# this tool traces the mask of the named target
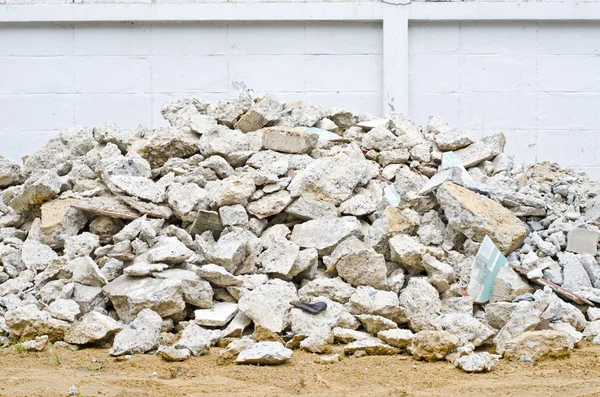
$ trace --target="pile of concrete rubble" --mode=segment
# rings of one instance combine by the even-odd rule
[[[253,98],[246,92],[237,99],[208,103],[193,99],[164,104],[162,112],[171,127],[150,130],[142,125],[126,133],[110,122],[94,128],[70,127],[18,165],[2,158],[0,162],[0,261],[0,330],[6,343],[19,341],[25,350],[41,350],[49,343],[67,348],[110,345],[110,356],[153,352],[172,362],[203,354],[216,345],[222,360],[240,363],[277,364],[289,360],[296,348],[319,354],[318,362],[333,363],[346,356],[411,354],[416,360],[447,360],[467,371],[489,371],[498,358],[532,361],[566,355],[583,340],[600,341],[600,283],[597,244],[600,237],[600,186],[583,174],[547,163],[515,166],[504,152],[505,138],[501,133],[477,141],[433,116],[423,128],[398,113],[382,119],[298,103],[283,104],[271,95]],[[489,303],[477,303],[466,292],[474,257],[486,235],[510,261],[496,276]],[[444,155],[451,151],[459,166],[440,167]]]

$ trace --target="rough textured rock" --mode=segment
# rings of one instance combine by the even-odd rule
[[[38,336],[47,335],[51,341],[62,340],[66,331],[71,327],[70,323],[68,322],[52,318],[48,312],[41,311],[33,304],[21,305],[5,313],[4,318],[9,332],[19,338],[25,340],[32,339]]]
[[[103,314],[96,312],[91,312],[86,314],[67,331],[64,338],[65,342],[80,345],[90,344],[104,341],[122,329],[122,326],[112,318]]]
[[[344,351],[346,355],[354,354],[359,351],[363,351],[368,355],[394,355],[399,353],[399,349],[384,343],[380,340],[376,338],[370,338],[368,339],[361,339],[354,342],[350,343],[344,347]]]
[[[491,371],[495,365],[495,361],[501,356],[492,354],[485,352],[480,353],[472,353],[461,357],[455,360],[454,364],[459,368],[466,372],[475,372],[473,373],[487,372]]]
[[[411,329],[416,332],[435,329],[434,322],[437,316],[441,311],[442,305],[437,290],[422,278],[412,278],[409,282],[406,288],[400,293],[399,300],[400,304],[405,310]]]
[[[448,220],[450,226],[476,241],[482,241],[485,236],[489,236],[503,253],[508,254],[521,246],[526,235],[526,230],[524,224],[508,210],[494,201],[452,183],[448,182],[441,186],[437,191],[436,196]]]
[[[130,324],[115,336],[114,343],[108,354],[114,356],[119,356],[125,354],[145,353],[158,347],[162,320],[159,314],[149,309],[143,309]]]
[[[261,341],[240,352],[240,353],[235,361],[239,364],[250,364],[273,365],[281,364],[287,361],[292,357],[293,351],[287,348],[278,342]]]
[[[447,354],[454,349],[459,346],[459,338],[451,333],[444,331],[438,331],[426,330],[417,333],[412,339],[408,349],[415,359],[419,359],[429,361],[438,361],[446,357]]]
[[[181,312],[185,307],[185,303],[183,299],[182,292],[181,281],[170,279],[138,278],[122,275],[107,285],[102,289],[114,306],[121,319],[126,322],[131,322],[139,312],[145,309],[151,309],[161,316],[169,316]]]
[[[188,349],[193,356],[199,356],[203,354],[212,346],[217,342],[220,337],[220,332],[216,330],[211,330],[203,328],[192,322],[190,322],[183,330],[179,339],[173,346],[179,349]]]
[[[286,283],[266,284],[262,285],[251,291],[244,293],[238,303],[239,310],[245,313],[255,324],[267,329],[272,332],[281,332],[289,323],[289,312],[291,308],[290,302],[297,300],[297,295],[294,287]]]
[[[555,331],[546,330],[542,331],[535,331],[525,332],[517,337],[508,341],[505,345],[504,352],[504,358],[526,362],[534,362],[549,358],[561,358],[569,355],[572,347],[567,336],[561,332]]]

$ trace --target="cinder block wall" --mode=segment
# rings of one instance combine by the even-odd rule
[[[151,126],[165,125],[159,110],[164,101],[193,96],[211,100],[236,95],[236,86],[241,83],[259,92],[272,92],[283,100],[300,100],[381,115],[383,98],[383,35],[381,22],[216,22],[212,23],[188,23],[18,24],[0,24],[0,138],[3,142],[0,153],[15,160],[33,151],[51,136],[69,125],[78,124],[93,126],[104,121],[114,121],[126,130],[142,122]],[[425,123],[429,114],[439,115],[459,127],[480,136],[503,130],[509,141],[507,151],[519,161],[554,160],[564,165],[582,168],[600,181],[599,120],[600,82],[600,24],[588,22],[487,22],[414,22],[409,26],[409,115],[419,123]]]
[[[73,124],[93,126],[105,121],[115,121],[122,129],[129,129],[141,123],[155,127],[167,124],[159,113],[163,102],[189,97],[197,97],[212,100],[239,95],[236,86],[242,84],[258,92],[271,92],[282,100],[299,100],[377,114],[382,113],[382,41],[381,23],[359,22],[237,23],[177,23],[143,24],[121,23],[71,25],[0,25],[0,126],[1,154],[15,160],[30,153],[51,136]]]
[[[419,122],[425,122],[429,114],[434,113],[478,136],[503,131],[507,136],[509,152],[515,154],[518,161],[553,160],[564,166],[578,166],[600,181],[600,24],[579,21],[542,23],[503,22],[411,23],[409,31],[409,100],[410,114]]]

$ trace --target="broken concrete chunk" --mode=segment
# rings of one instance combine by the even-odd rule
[[[459,346],[459,338],[451,333],[445,331],[423,330],[425,331],[418,332],[412,339],[408,349],[415,359],[419,360],[434,361],[438,361],[443,359],[454,349]]]
[[[400,302],[396,293],[389,291],[381,291],[368,286],[362,286],[357,288],[355,293],[351,297],[348,303],[352,313],[356,315],[363,314],[370,314],[377,315],[388,318],[397,323],[403,323],[407,322],[406,314],[404,308],[400,306]]]
[[[51,139],[40,149],[35,153],[27,157],[24,162],[24,166],[23,170],[25,175],[28,175],[35,171],[39,170],[50,169],[68,162],[76,157],[85,155],[90,150],[94,147],[95,141],[92,134],[92,131],[85,127],[79,126],[74,126],[63,131],[56,137]]]
[[[178,349],[172,346],[159,346],[158,351],[158,355],[166,361],[173,362],[178,362],[185,361],[191,354],[189,350],[185,349]]]
[[[569,355],[572,347],[566,334],[552,330],[544,330],[542,331],[534,331],[526,332],[511,340],[506,343],[504,349],[504,358],[526,362],[536,362],[548,358],[561,358]]]
[[[236,360],[236,363],[241,364],[250,364],[273,365],[281,364],[287,361],[292,357],[293,351],[287,348],[278,342],[261,341],[254,344],[248,348],[240,352]]]
[[[53,171],[49,171],[39,176],[28,179],[22,187],[22,191],[9,201],[8,205],[13,208],[16,213],[24,213],[30,210],[35,206],[43,203],[57,196],[61,189],[62,181],[60,177]]]
[[[283,190],[272,194],[266,195],[255,201],[250,202],[247,208],[249,213],[255,216],[259,219],[262,219],[279,213],[284,210],[286,206],[290,204],[293,200],[289,192]]]
[[[43,271],[54,260],[58,259],[58,255],[51,247],[34,240],[26,240],[23,244],[21,250],[21,259],[28,269],[39,271]]]
[[[503,152],[506,141],[505,136],[501,133],[495,135],[489,136],[466,147],[455,151],[456,156],[465,168],[473,167],[474,166],[485,160],[491,160],[497,155]]]
[[[410,344],[415,335],[411,330],[404,329],[394,328],[396,329],[381,330],[377,335],[381,340],[390,345],[399,348],[404,348]]]
[[[109,351],[109,355],[116,356],[127,354],[145,353],[158,347],[162,320],[160,316],[155,312],[149,309],[143,309],[132,322],[115,336],[113,347]]]
[[[150,163],[152,168],[158,168],[165,164],[167,160],[174,157],[187,158],[199,151],[200,140],[194,133],[185,131],[174,127],[155,129],[136,150],[139,155]]]
[[[121,330],[122,326],[112,318],[103,314],[96,312],[91,312],[86,314],[67,331],[64,338],[65,342],[80,345],[85,345],[104,341],[116,333]]]
[[[279,152],[299,154],[309,153],[316,147],[319,135],[306,129],[283,127],[270,127],[262,129],[262,145],[263,149],[279,151]]]
[[[583,229],[579,228],[575,228],[570,230],[567,236],[567,245],[566,250],[575,253],[596,255],[598,250],[598,243],[600,240],[600,231]]]
[[[350,343],[344,347],[344,354],[349,355],[354,354],[359,351],[364,351],[368,355],[394,355],[399,353],[399,349],[384,343],[380,340],[376,338],[371,338],[369,339],[361,339],[354,342]]]
[[[178,349],[187,349],[194,356],[198,356],[202,355],[220,339],[220,331],[206,329],[199,326],[193,322],[189,322],[187,326],[183,330],[179,339],[173,346]]]
[[[311,220],[295,226],[292,232],[291,241],[303,248],[316,248],[321,254],[325,254],[331,253],[342,240],[350,236],[355,236],[360,237],[362,234],[362,229],[360,223],[356,218],[350,217],[344,217],[340,218],[328,218]]]
[[[34,304],[26,304],[7,311],[4,315],[6,326],[11,334],[24,340],[34,339],[37,336],[47,335],[51,341],[63,340],[65,332],[71,327],[70,323],[65,321],[59,320],[51,317],[49,313],[38,309]]]
[[[510,266],[506,265],[500,269],[494,281],[492,292],[489,301],[491,303],[504,301],[509,302],[521,295],[533,292],[533,288],[516,273]]]
[[[384,290],[388,288],[387,279],[387,269],[384,256],[371,249],[364,249],[355,251],[342,256],[336,263],[336,269],[340,277],[353,286],[367,285],[379,289]]]
[[[211,309],[203,309],[195,310],[194,314],[195,316],[195,321],[198,325],[212,327],[222,327],[226,325],[231,321],[238,311],[237,304],[226,302],[216,302]]]
[[[400,305],[404,308],[411,330],[418,332],[424,330],[431,330],[435,329],[434,322],[437,316],[441,311],[442,305],[437,290],[422,278],[411,278],[405,288],[401,292],[399,298]]]
[[[244,114],[240,118],[234,127],[245,133],[258,130],[265,126],[270,122],[276,120],[280,116],[284,106],[274,97],[271,95],[266,95],[257,102]]]
[[[457,130],[435,116],[429,117],[427,129],[430,133],[434,134],[434,140],[440,150],[445,151],[451,151],[463,148],[473,143],[472,139],[466,134]]]
[[[77,302],[69,299],[57,299],[48,306],[51,315],[55,318],[61,320],[72,322],[74,322],[80,313],[80,308]]]
[[[492,370],[495,365],[495,361],[501,357],[498,355],[492,354],[485,352],[480,353],[473,353],[463,356],[459,358],[454,361],[455,366],[461,369],[466,372],[480,373],[481,372],[488,372]]]
[[[165,317],[179,313],[184,310],[185,304],[182,293],[181,281],[172,279],[139,278],[123,275],[109,283],[103,288],[104,294],[110,299],[118,314],[120,319],[127,323],[131,322],[140,311],[146,308],[151,309],[160,315]]]
[[[574,291],[592,287],[591,281],[587,272],[575,254],[566,252],[559,254],[559,261],[563,268],[563,282],[562,286],[567,289]]]
[[[244,293],[238,303],[238,308],[254,321],[255,324],[267,329],[272,332],[281,332],[289,323],[289,312],[292,306],[290,302],[297,300],[297,296],[295,288],[287,283],[283,282],[275,284],[264,284],[251,291]]]
[[[526,230],[524,224],[508,210],[499,204],[485,197],[452,183],[447,182],[438,189],[436,196],[448,220],[450,226],[476,241],[482,241],[487,234],[505,255],[513,251],[523,243],[526,235]]]
[[[21,173],[21,167],[2,156],[0,156],[0,187],[4,188],[16,183],[19,182]]]
[[[193,255],[193,251],[188,248],[180,241],[175,237],[162,237],[148,252],[148,259],[154,263],[160,263],[175,264],[183,262]]]

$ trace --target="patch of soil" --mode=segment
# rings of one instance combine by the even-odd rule
[[[19,353],[14,346],[0,350],[0,396],[65,397],[71,385],[76,385],[81,396],[132,397],[226,396],[271,397],[302,396],[445,396],[476,397],[501,396],[600,396],[600,346],[587,345],[574,351],[569,358],[529,364],[501,360],[494,371],[484,374],[466,374],[447,362],[430,363],[418,362],[407,356],[347,358],[338,363],[327,365],[315,363],[316,355],[295,351],[292,360],[285,365],[272,367],[260,366],[244,366],[220,363],[215,348],[206,356],[192,358],[182,363],[168,363],[153,355],[136,355],[126,361],[108,357],[106,349],[86,349],[74,352],[55,348],[56,355],[48,350],[38,353]]]

